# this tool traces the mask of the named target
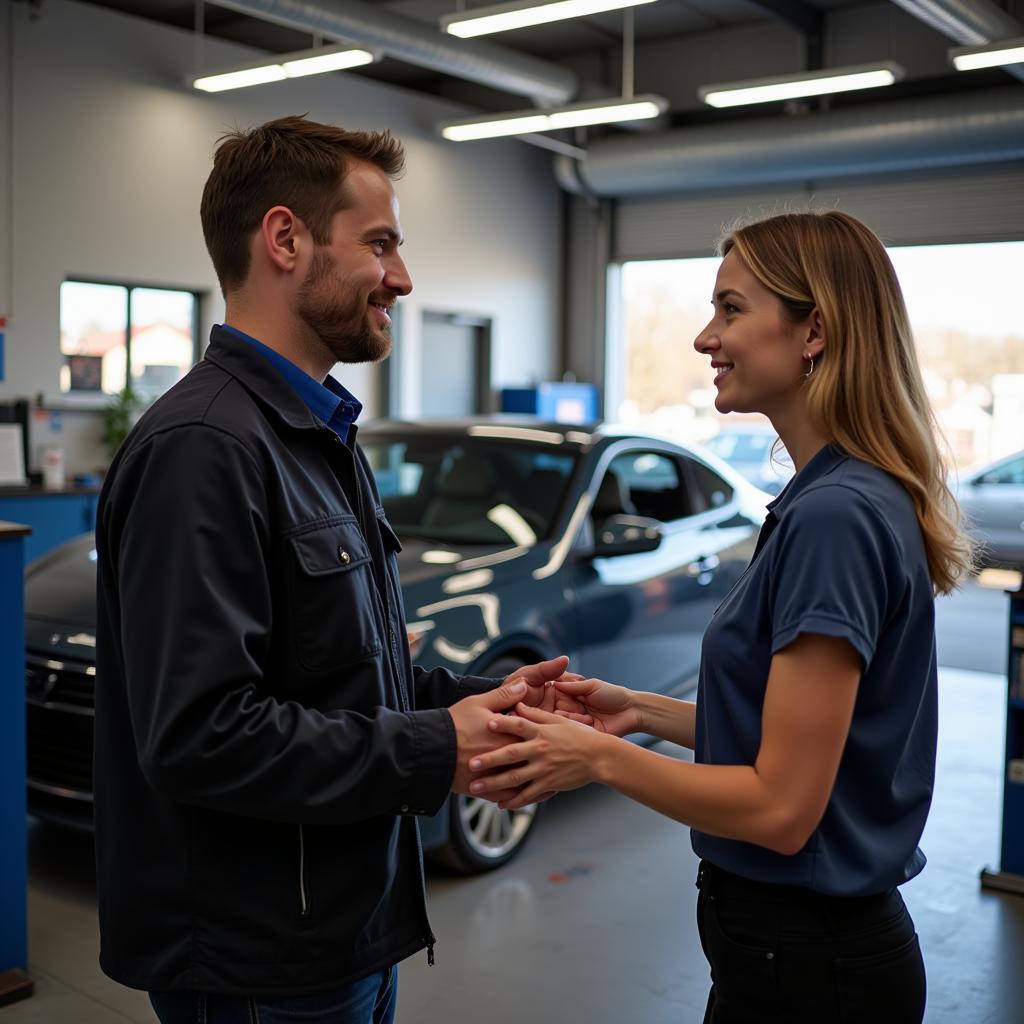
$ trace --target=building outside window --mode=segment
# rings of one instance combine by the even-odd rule
[[[130,284],[69,280],[62,283],[60,294],[60,348],[63,359],[59,389],[66,394],[115,394],[128,386],[144,403],[155,399],[180,379],[198,359],[198,294],[189,290],[135,286]]]

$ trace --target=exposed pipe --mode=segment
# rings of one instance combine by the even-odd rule
[[[564,166],[557,174],[559,184],[571,191],[607,197],[711,190],[728,187],[751,186],[959,166],[1024,158],[1024,91],[1015,87],[848,110],[676,130],[654,137],[607,137],[593,141],[576,172],[585,187],[574,187],[574,178]]]
[[[328,8],[306,0],[207,0],[212,3],[253,17],[311,33],[320,33],[381,51],[401,61],[530,98],[539,106],[561,105],[575,99],[580,86],[577,76],[560,66],[484,41],[452,37],[414,19],[381,10],[359,0],[333,0]]]
[[[989,0],[892,0],[895,4],[915,17],[957,43],[966,46],[978,46],[1024,35],[1024,26]],[[1003,68],[1010,74],[1024,81],[1024,67],[1011,65]]]

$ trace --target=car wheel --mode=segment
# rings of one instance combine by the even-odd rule
[[[496,804],[478,797],[452,794],[449,800],[449,839],[447,844],[431,853],[431,859],[464,874],[476,874],[492,870],[507,863],[517,856],[525,844],[538,817],[541,805],[535,804],[513,811],[502,810]],[[503,677],[523,665],[522,659],[504,657],[498,659],[486,668],[482,674]]]

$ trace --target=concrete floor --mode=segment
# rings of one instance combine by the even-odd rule
[[[708,981],[693,922],[695,861],[684,829],[612,792],[594,787],[562,796],[550,805],[529,847],[515,863],[483,878],[459,879],[432,873],[429,878],[431,918],[438,939],[436,967],[428,968],[423,953],[401,965],[398,1020],[404,1024],[589,1022],[595,1024],[700,1022]],[[1024,1024],[1024,898],[979,889],[978,870],[998,860],[1004,678],[999,676],[948,669],[941,672],[941,726],[937,796],[922,845],[930,860],[925,872],[902,890],[919,929],[929,976],[928,1024]],[[30,830],[29,943],[36,996],[0,1010],[0,1024],[89,1024],[154,1021],[145,996],[114,984],[99,973],[90,840],[37,823]]]

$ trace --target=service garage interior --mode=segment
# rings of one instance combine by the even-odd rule
[[[408,167],[397,183],[412,291],[396,307],[393,355],[382,364],[337,366],[332,373],[360,399],[381,487],[401,488],[468,446],[432,423],[472,421],[484,464],[503,465],[502,443],[533,443],[542,453],[522,471],[523,491],[502,500],[508,544],[526,548],[557,535],[561,498],[545,510],[530,502],[596,439],[603,420],[628,437],[669,439],[617,449],[625,506],[684,528],[687,516],[707,515],[749,483],[774,495],[792,472],[763,419],[717,415],[708,364],[691,345],[709,315],[718,240],[731,223],[790,210],[839,208],[864,220],[887,244],[906,296],[929,397],[950,452],[951,482],[992,556],[954,595],[937,599],[940,722],[935,800],[921,844],[929,865],[903,888],[928,969],[928,1024],[1020,1024],[1024,1019],[1024,636],[1024,319],[1024,0],[654,0],[474,37],[445,30],[493,5],[471,0],[6,0],[0,11],[0,802],[0,1024],[155,1021],[146,993],[121,987],[100,972],[89,792],[91,650],[87,624],[61,633],[70,664],[81,665],[65,733],[51,732],[39,710],[60,702],[68,665],[43,647],[39,594],[61,602],[61,578],[22,576],[52,551],[87,560],[95,510],[103,474],[127,428],[199,359],[225,305],[203,242],[198,203],[221,134],[295,113],[350,129],[389,129],[404,143]],[[694,920],[696,863],[686,828],[606,788],[592,786],[556,797],[527,819],[462,819],[454,803],[426,876],[437,963],[417,954],[399,969],[400,1022],[699,1022],[710,983]],[[414,656],[497,673],[546,652],[504,644],[492,599],[502,567],[462,551],[437,598],[405,596]],[[648,668],[696,653],[704,620],[688,633],[592,650],[586,669],[643,689]],[[202,87],[214,75],[351,49],[367,55],[350,68],[215,91]],[[435,622],[457,604],[485,622],[480,641],[445,647]],[[635,508],[685,462],[678,507]],[[514,584],[524,623],[561,612],[538,604],[543,593]],[[43,746],[56,771],[78,771],[79,789],[44,780]],[[693,588],[714,587],[721,556],[693,568]],[[662,741],[658,751],[684,760],[693,754]],[[720,99],[759,86],[757,102]],[[828,83],[818,90],[785,92],[796,81]],[[673,693],[693,692],[690,672]]]

